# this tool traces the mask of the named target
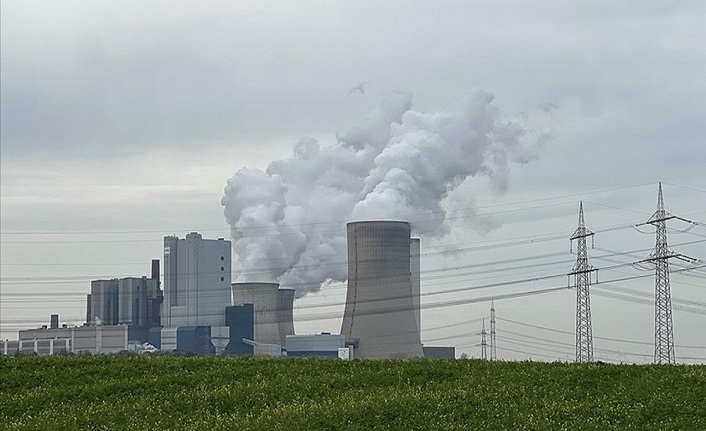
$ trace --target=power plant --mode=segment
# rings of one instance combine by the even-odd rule
[[[346,358],[412,358],[425,357],[420,335],[420,239],[411,237],[410,223],[402,221],[360,221],[347,224],[348,276],[347,295],[340,334],[295,335],[293,310],[296,291],[273,282],[231,282],[231,242],[223,239],[210,240],[193,231],[184,237],[164,236],[163,291],[159,278],[159,260],[152,260],[152,276],[92,281],[86,304],[86,323],[80,327],[58,327],[58,315],[52,315],[51,327],[22,331],[17,342],[4,342],[1,352],[19,351],[52,354],[61,350],[73,352],[110,353],[131,349],[140,350],[145,346],[157,350],[206,354],[257,354],[280,356],[291,347],[293,356],[324,356]],[[453,356],[453,347],[450,351],[437,349],[433,355]]]

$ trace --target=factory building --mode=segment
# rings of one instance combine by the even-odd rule
[[[451,346],[423,346],[424,356],[428,359],[455,359],[455,347]]]
[[[200,354],[207,354],[252,355],[254,351],[252,342],[254,325],[254,309],[252,304],[224,307],[226,326],[211,326],[207,325],[195,326],[183,326],[162,328],[156,327],[149,331],[149,344],[160,350],[168,352]]]
[[[117,353],[128,349],[129,340],[137,337],[128,325],[113,325],[103,326],[94,326],[66,327],[54,329],[43,327],[44,328],[19,330],[19,341],[3,341],[2,354],[26,353],[36,353],[42,355],[56,354],[60,352],[102,354]]]
[[[279,284],[275,283],[251,282],[253,283],[232,283],[232,292],[233,304],[254,304],[254,342],[264,344],[277,344],[284,347],[286,341],[286,335],[294,335],[293,314],[293,306],[295,291],[291,289],[280,289]]]
[[[160,325],[160,307],[163,300],[159,277],[159,260],[152,260],[152,273],[149,279],[145,276],[140,278],[134,277],[106,280],[92,280],[91,285],[91,292],[87,297],[86,326],[95,326],[129,325],[130,329],[131,340],[142,342],[146,341],[149,328]]]
[[[411,259],[411,231],[408,223],[399,221],[363,221],[347,223],[348,279],[347,295],[341,333],[346,339],[355,340],[359,343],[353,355],[357,358],[400,358],[423,357],[416,309],[420,308],[414,297],[419,297],[418,293],[413,294]]]
[[[344,335],[325,333],[320,334],[302,335],[288,335],[286,338],[286,349],[288,357],[311,357],[350,358],[350,347],[346,346],[346,341]]]
[[[224,307],[231,304],[230,284],[231,280],[231,242],[221,238],[214,240],[203,239],[201,234],[192,231],[182,239],[175,236],[164,237],[164,301],[162,305],[161,322],[163,327],[194,326],[225,326]]]

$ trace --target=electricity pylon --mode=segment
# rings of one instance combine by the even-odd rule
[[[485,319],[483,319],[481,335],[481,359],[483,360],[487,360],[487,346],[486,337],[487,333],[485,329]]]
[[[576,311],[575,347],[576,351],[576,362],[589,362],[593,361],[592,325],[591,319],[590,298],[589,288],[591,281],[590,273],[597,270],[592,267],[588,261],[586,238],[593,237],[594,233],[585,227],[583,207],[581,201],[580,205],[578,226],[569,241],[578,240],[577,255],[577,260],[572,270],[568,275],[573,275],[577,294]]]
[[[680,256],[668,247],[666,231],[666,221],[677,217],[665,212],[661,182],[659,182],[657,209],[647,223],[656,226],[656,244],[650,256],[647,260],[653,262],[655,266],[655,328],[654,363],[675,363],[671,298],[669,275],[669,258]]]
[[[496,326],[495,313],[494,302],[495,301],[491,300],[490,319],[490,359],[494,361],[497,359],[496,352]]]

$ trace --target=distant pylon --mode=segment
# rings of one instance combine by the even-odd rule
[[[574,275],[574,284],[577,292],[576,313],[575,345],[576,353],[576,362],[589,362],[593,361],[592,325],[591,319],[590,298],[590,293],[589,289],[591,281],[590,273],[596,270],[589,264],[588,260],[586,238],[590,236],[593,237],[594,233],[585,227],[583,207],[581,201],[580,205],[578,227],[570,238],[573,245],[573,240],[578,240],[577,255],[577,260],[572,270],[568,275]]]
[[[483,360],[487,360],[487,346],[486,337],[487,333],[485,329],[485,319],[483,319],[481,335],[481,359]]]
[[[490,360],[497,360],[496,349],[496,326],[495,313],[494,302],[495,301],[491,300],[490,319]]]
[[[656,226],[656,244],[648,260],[653,262],[655,266],[655,330],[654,363],[675,363],[671,298],[669,275],[669,258],[679,256],[668,248],[666,230],[666,220],[677,218],[665,211],[661,183],[659,182],[657,209],[647,223]]]

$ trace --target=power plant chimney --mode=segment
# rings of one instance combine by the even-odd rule
[[[161,283],[160,282],[160,260],[158,259],[152,259],[151,264],[151,278],[157,280],[157,286],[159,287]]]
[[[411,235],[409,223],[400,221],[362,221],[347,223],[348,271],[348,282],[347,297],[341,332],[346,338],[359,341],[354,357],[361,358],[390,358],[423,357],[423,352],[420,340],[414,300],[413,301],[410,261]]]

